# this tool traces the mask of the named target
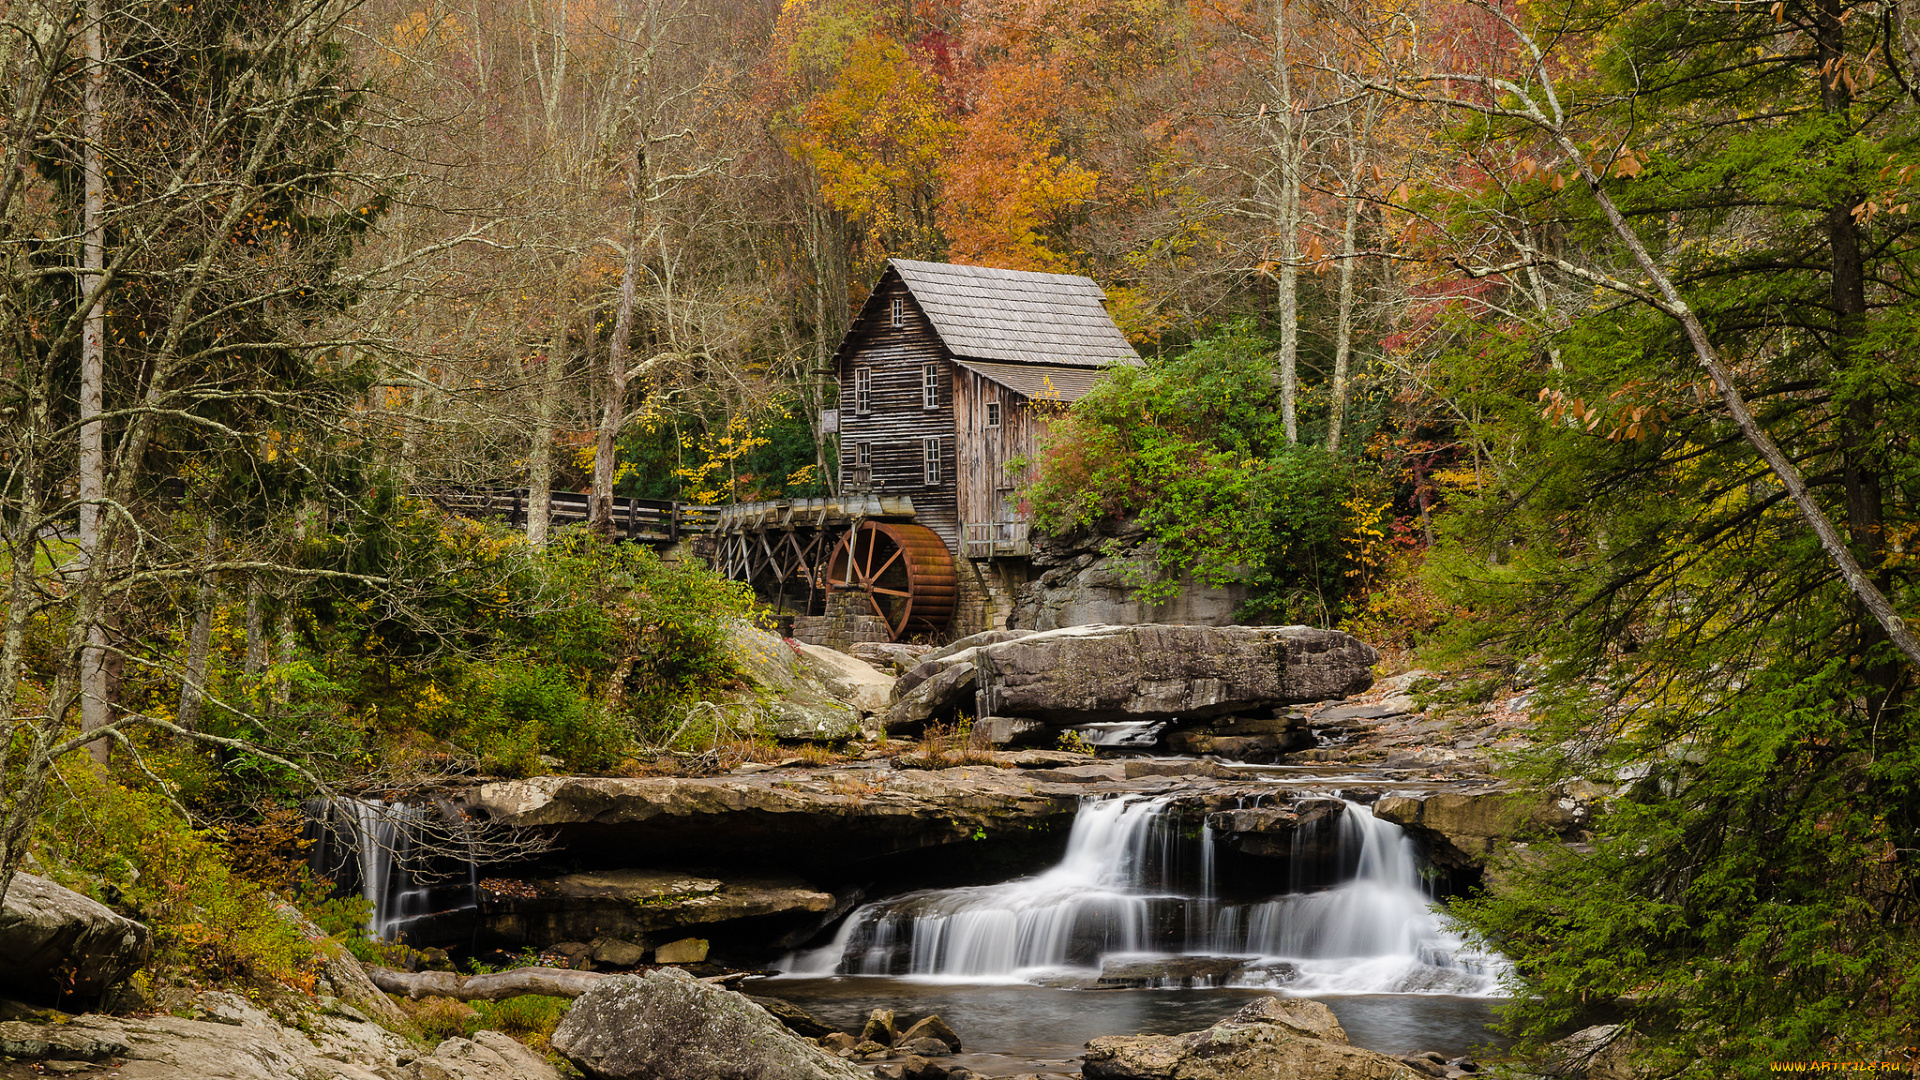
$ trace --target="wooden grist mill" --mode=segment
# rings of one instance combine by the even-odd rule
[[[794,617],[794,637],[842,648],[854,641],[921,640],[972,633],[998,624],[1027,568],[1028,522],[1017,498],[1054,412],[1083,397],[1113,364],[1138,364],[1139,358],[1106,312],[1101,287],[1084,277],[894,259],[875,286],[834,355],[840,407],[823,415],[823,429],[839,435],[839,496],[720,506],[704,541],[716,567]]]

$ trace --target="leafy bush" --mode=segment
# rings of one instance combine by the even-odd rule
[[[1268,346],[1247,324],[1237,324],[1219,337],[1197,342],[1177,356],[1149,361],[1139,368],[1121,368],[1053,422],[1038,476],[1026,492],[1039,528],[1057,534],[1095,526],[1104,520],[1137,516],[1158,548],[1158,564],[1138,583],[1148,600],[1171,595],[1182,571],[1211,586],[1250,581],[1254,591],[1249,614],[1330,625],[1339,619],[1349,590],[1352,472],[1342,459],[1314,447],[1286,443]]]
[[[154,967],[169,968],[188,978],[226,983],[239,979],[271,980],[302,988],[313,987],[315,948],[297,926],[279,913],[280,900],[265,885],[238,874],[216,836],[192,825],[164,795],[123,785],[79,762],[62,773],[67,797],[56,801],[43,817],[35,849],[56,880],[145,921],[155,932]]]

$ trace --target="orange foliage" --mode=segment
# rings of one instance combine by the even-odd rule
[[[958,261],[1026,270],[1065,271],[1073,268],[1068,254],[1049,245],[1065,234],[1063,219],[1093,195],[1099,175],[1059,154],[1058,109],[1066,94],[1065,81],[1053,67],[1004,64],[986,73],[977,107],[960,123],[957,150],[944,169],[944,190],[939,223],[948,240],[950,257]]]

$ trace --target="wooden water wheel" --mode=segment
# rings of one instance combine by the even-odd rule
[[[827,591],[854,590],[866,592],[875,613],[886,622],[895,641],[915,631],[937,630],[945,627],[955,609],[957,578],[951,554],[937,534],[918,524],[868,520],[839,541],[828,560]]]

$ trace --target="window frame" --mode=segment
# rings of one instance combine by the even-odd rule
[[[940,408],[940,366],[938,362],[927,362],[922,364],[923,384],[923,409],[934,410]]]
[[[872,367],[863,365],[854,367],[854,415],[859,416],[867,416],[872,414],[872,392],[871,383]]]
[[[927,486],[937,486],[943,482],[943,456],[942,439],[938,436],[928,436],[923,438],[923,483]]]
[[[997,398],[991,398],[985,401],[985,417],[983,423],[985,429],[999,429],[1002,425],[1002,417],[1003,411],[1001,403]]]
[[[892,328],[905,328],[904,298],[895,297],[890,302],[890,319]]]

